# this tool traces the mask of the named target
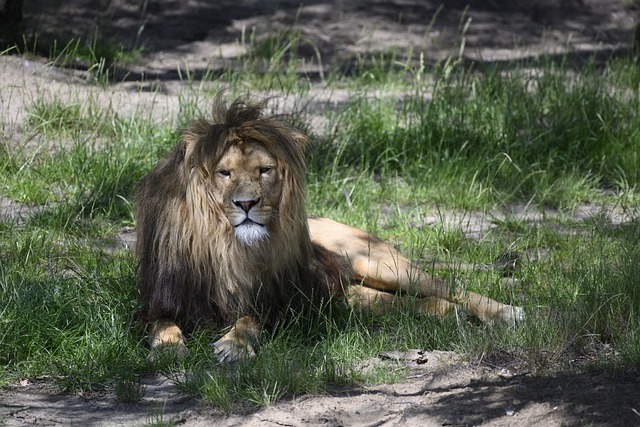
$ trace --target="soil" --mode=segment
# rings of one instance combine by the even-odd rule
[[[253,30],[258,42],[266,42],[278,31],[298,29],[304,37],[297,54],[308,59],[305,71],[313,77],[336,67],[352,73],[358,56],[368,52],[405,54],[410,47],[417,59],[421,53],[427,66],[453,54],[480,68],[492,64],[508,67],[544,54],[552,60],[563,58],[578,66],[590,55],[598,60],[629,53],[639,12],[630,1],[598,0],[477,0],[440,2],[427,0],[393,0],[311,1],[221,0],[214,2],[191,0],[159,0],[152,2],[113,0],[36,0],[26,3],[22,27],[31,41],[94,35],[145,48],[141,61],[119,68],[120,78],[106,87],[87,84],[81,62],[76,69],[56,69],[36,54],[0,56],[0,112],[3,142],[15,147],[43,144],[23,136],[24,108],[35,100],[33,96],[66,99],[95,95],[123,115],[146,111],[157,123],[175,122],[186,84],[179,79],[178,67],[188,68],[196,79],[209,70],[218,72],[237,63],[238,56],[246,53],[246,40]],[[383,354],[369,364],[388,364],[390,368],[407,367],[409,375],[402,383],[334,389],[326,395],[297,396],[262,409],[241,407],[225,413],[207,407],[190,396],[180,393],[169,379],[155,375],[144,379],[146,394],[138,403],[118,403],[110,390],[73,396],[56,389],[48,379],[27,379],[0,390],[0,425],[137,425],[171,423],[184,425],[255,426],[325,425],[330,426],[432,425],[555,426],[592,425],[615,426],[640,425],[640,391],[635,374],[584,370],[578,364],[551,372],[524,372],[508,364],[472,363],[452,352],[414,352]],[[436,216],[421,227],[436,221],[454,221],[471,237],[481,235],[500,212],[478,214],[453,212]],[[18,223],[33,211],[0,195],[0,218]],[[324,93],[319,80],[312,90],[318,102],[336,102],[349,96],[339,91]],[[588,217],[600,208],[584,205],[575,215]],[[131,229],[122,231],[123,245],[134,245]],[[537,213],[514,210],[528,221],[537,221]],[[624,212],[613,211],[612,216],[618,222],[626,221]]]
[[[177,391],[169,379],[159,376],[144,379],[146,393],[142,400],[133,404],[118,403],[111,393],[72,395],[60,393],[45,381],[25,381],[0,393],[0,422],[10,426],[39,425],[158,425],[162,422],[189,426],[256,427],[297,426],[381,426],[404,425],[437,426],[581,426],[585,425],[608,426],[630,426],[640,424],[640,392],[635,378],[613,373],[586,373],[532,374],[484,364],[470,364],[454,353],[437,351],[427,352],[414,350],[405,353],[383,354],[369,364],[389,364],[389,369],[408,368],[408,378],[400,383],[336,389],[325,395],[306,395],[282,401],[263,409],[238,408],[226,413],[206,407],[193,398]]]

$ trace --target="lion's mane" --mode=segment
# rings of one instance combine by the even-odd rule
[[[213,122],[202,119],[193,122],[183,132],[175,149],[140,182],[137,194],[137,251],[139,262],[139,294],[143,318],[147,320],[173,319],[188,329],[199,323],[213,321],[227,326],[240,316],[253,315],[266,321],[284,310],[299,307],[308,300],[327,297],[326,281],[336,281],[326,275],[327,268],[317,268],[318,261],[329,266],[333,260],[323,260],[327,255],[311,243],[304,208],[305,149],[309,139],[277,117],[263,115],[264,104],[235,101],[227,108],[219,97],[214,105]],[[277,159],[279,167],[284,169],[282,193],[275,218],[271,219],[269,237],[251,247],[238,241],[221,205],[217,202],[210,180],[213,169],[227,148],[239,140],[260,142]]]

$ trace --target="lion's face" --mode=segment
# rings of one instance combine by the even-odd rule
[[[277,215],[277,211],[282,191],[282,173],[279,168],[277,159],[261,144],[254,142],[241,143],[243,144],[232,145],[227,149],[213,169],[213,179],[217,201],[224,207],[224,211],[229,222],[234,227],[236,239],[249,246],[254,245],[269,236],[270,223]]]

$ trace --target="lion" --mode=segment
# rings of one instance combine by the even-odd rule
[[[390,244],[364,231],[324,218],[307,218],[305,210],[305,151],[310,142],[308,137],[279,117],[265,114],[266,101],[235,101],[227,105],[219,95],[214,103],[213,120],[200,119],[193,122],[182,132],[177,145],[165,160],[156,165],[139,183],[136,199],[137,242],[136,249],[139,262],[139,298],[144,322],[149,326],[150,355],[171,349],[181,356],[186,352],[185,333],[200,325],[212,325],[231,328],[214,345],[218,359],[226,363],[254,357],[262,328],[273,326],[286,312],[297,312],[311,306],[324,306],[323,301],[343,300],[355,308],[378,314],[400,309],[413,309],[419,314],[443,316],[458,307],[465,307],[470,314],[485,322],[496,321],[515,323],[523,318],[523,308],[501,303],[475,293],[447,286],[444,281],[423,271],[403,256]]]

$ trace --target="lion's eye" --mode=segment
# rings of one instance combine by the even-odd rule
[[[272,168],[270,167],[261,167],[259,170],[261,175],[268,174],[270,171],[271,173]]]
[[[228,177],[231,175],[231,172],[227,170],[219,170],[218,172],[221,176]]]

